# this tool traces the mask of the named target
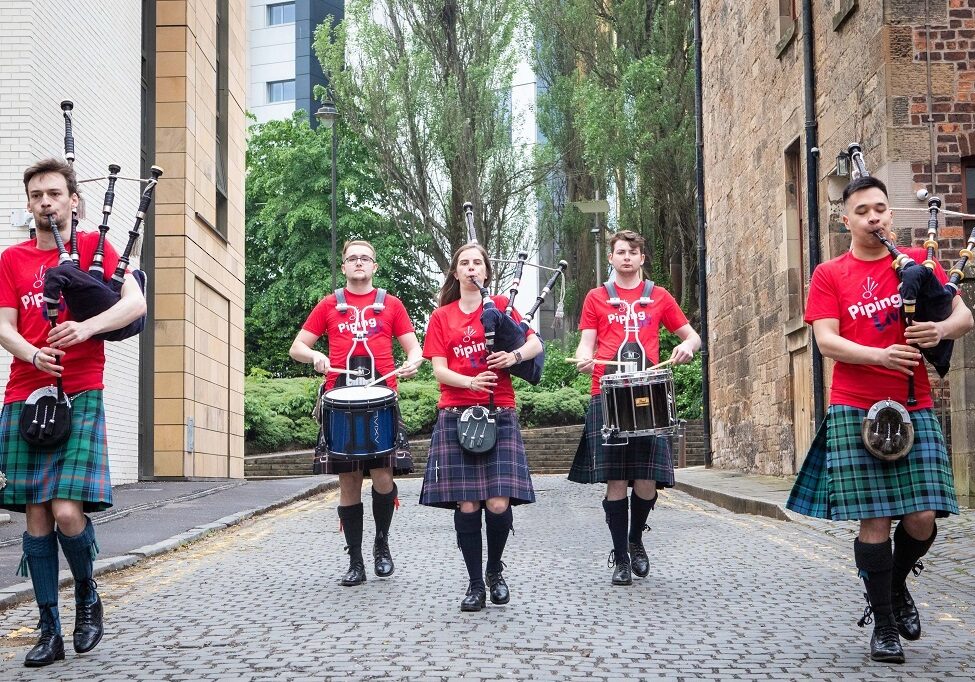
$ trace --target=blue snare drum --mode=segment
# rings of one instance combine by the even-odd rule
[[[398,430],[396,395],[390,388],[382,386],[344,386],[327,391],[322,397],[322,422],[328,455],[338,459],[370,459],[387,455],[395,449]]]

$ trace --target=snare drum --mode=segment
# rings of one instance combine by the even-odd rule
[[[387,455],[395,449],[398,430],[398,420],[395,391],[383,386],[345,386],[328,391],[321,397],[322,413],[322,424],[328,455],[338,459],[371,459]]]
[[[668,368],[639,372],[604,375],[600,380],[600,390],[602,398],[603,428],[604,435],[631,437],[673,435],[678,428],[672,371]]]

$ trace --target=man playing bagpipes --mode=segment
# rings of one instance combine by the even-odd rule
[[[609,262],[617,275],[615,281],[589,291],[584,302],[579,327],[582,333],[575,359],[580,372],[592,374],[592,399],[586,415],[584,431],[568,477],[572,481],[580,483],[607,483],[603,506],[613,545],[609,563],[614,567],[612,585],[632,585],[632,574],[645,578],[649,572],[649,561],[642,538],[647,519],[656,502],[658,487],[672,487],[674,483],[673,463],[669,440],[653,435],[626,438],[606,438],[600,380],[610,367],[628,371],[642,371],[657,363],[659,352],[659,329],[662,325],[681,339],[668,362],[689,363],[702,343],[671,294],[643,278],[645,240],[635,232],[624,230],[612,235],[609,246]],[[627,499],[628,486],[633,488],[629,506]],[[677,420],[672,413],[668,426]]]
[[[28,205],[36,226],[36,238],[8,247],[0,257],[0,344],[13,356],[0,424],[0,470],[5,471],[9,482],[0,492],[0,507],[26,513],[21,574],[30,575],[40,613],[40,640],[24,660],[28,667],[44,666],[65,657],[58,607],[58,544],[65,555],[75,580],[76,617],[73,638],[75,652],[84,653],[95,647],[103,635],[102,606],[92,575],[97,547],[93,525],[84,513],[103,510],[112,506],[104,406],[102,396],[105,359],[104,342],[97,336],[126,326],[146,314],[146,301],[132,274],[124,274],[119,301],[104,311],[81,322],[59,297],[44,301],[44,273],[70,258],[63,246],[69,242],[72,213],[79,201],[76,176],[70,164],[52,158],[33,165],[23,173]],[[83,231],[77,234],[78,264],[87,271],[99,246],[99,233]],[[103,245],[104,280],[109,282],[120,258],[107,240]]]
[[[291,346],[290,355],[295,361],[314,364],[314,370],[326,376],[323,388],[326,396],[332,388],[363,384],[387,374],[388,389],[396,390],[396,377],[404,379],[415,376],[422,351],[409,315],[399,299],[373,286],[373,278],[379,267],[374,247],[368,241],[349,241],[343,248],[342,270],[347,285],[322,299],[310,313]],[[316,452],[315,473],[339,475],[340,499],[337,511],[347,544],[350,566],[340,583],[345,586],[355,586],[367,581],[361,549],[364,517],[361,490],[365,473],[372,478],[372,507],[376,530],[374,545],[374,571],[377,576],[386,577],[393,573],[394,567],[388,542],[389,531],[395,507],[398,503],[394,474],[409,474],[413,469],[409,446],[394,406],[396,416],[382,427],[395,432],[382,434],[383,440],[396,446],[389,453],[376,457],[360,456],[346,457],[327,447],[329,419],[324,419]],[[395,365],[392,342],[395,337],[407,354],[407,361],[398,369]],[[329,355],[313,349],[322,335],[328,338]]]
[[[806,457],[786,506],[796,512],[825,519],[860,521],[859,537],[854,542],[854,561],[865,584],[868,605],[858,625],[874,622],[870,648],[872,660],[902,663],[905,657],[899,636],[915,641],[921,634],[920,616],[905,583],[908,573],[922,569],[920,561],[937,537],[936,518],[958,512],[951,466],[942,432],[934,413],[929,380],[920,349],[932,349],[945,339],[959,339],[974,326],[971,312],[959,296],[950,297],[950,312],[944,321],[911,322],[908,318],[913,302],[903,298],[885,241],[893,242],[892,217],[886,186],[869,175],[855,179],[843,190],[844,221],[852,237],[850,251],[816,267],[811,280],[805,316],[822,354],[835,360],[828,413]],[[923,248],[906,248],[903,253],[919,265],[926,255]],[[933,273],[942,286],[949,279],[940,265],[932,261]],[[891,423],[878,418],[880,410],[896,416]],[[892,550],[890,535],[892,519],[898,519]],[[904,440],[903,448],[884,448]]]

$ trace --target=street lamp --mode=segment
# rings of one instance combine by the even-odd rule
[[[840,177],[846,177],[850,176],[851,170],[851,157],[849,153],[845,151],[841,151],[836,158],[836,175]]]
[[[594,226],[590,231],[594,238],[595,266],[595,278],[596,286],[600,285],[600,273],[601,256],[599,246],[599,237],[602,230],[599,220],[599,215],[608,213],[609,209],[609,202],[606,200],[598,199],[598,191],[597,193],[597,199],[590,201],[579,201],[571,202],[571,205],[575,207],[584,214],[593,214],[594,218]]]
[[[338,118],[338,111],[331,99],[327,99],[316,112],[315,116],[319,121],[330,129],[331,135],[331,270],[332,290],[337,289],[337,275],[336,271],[337,253],[336,235],[337,217],[337,128],[335,124]]]

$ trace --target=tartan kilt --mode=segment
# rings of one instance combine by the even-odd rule
[[[68,441],[56,449],[39,449],[29,446],[19,434],[19,419],[26,401],[4,404],[0,418],[0,470],[4,471],[8,480],[7,486],[0,490],[0,508],[23,513],[28,503],[38,504],[57,499],[81,501],[85,512],[103,511],[113,506],[108,456],[104,408],[101,389],[83,392],[72,398],[72,430]]]
[[[937,518],[958,513],[951,463],[940,426],[932,409],[909,412],[915,431],[914,445],[905,457],[895,462],[885,462],[870,455],[862,443],[861,427],[868,410],[833,404],[828,411],[827,418],[820,427],[795,482],[786,505],[792,511],[813,517],[836,520],[856,520],[872,518],[900,518],[906,514],[921,511],[935,511]]]
[[[413,474],[414,470],[414,465],[405,423],[399,416],[397,407],[398,431],[395,449],[389,455],[368,459],[340,459],[330,456],[326,444],[326,420],[321,423],[313,466],[313,473],[332,475],[361,471],[367,476],[372,468],[393,468],[393,476]]]
[[[568,476],[568,480],[579,483],[603,483],[614,480],[627,480],[631,486],[635,480],[655,480],[657,487],[671,487],[675,485],[674,470],[670,438],[654,436],[630,437],[628,444],[604,447],[601,430],[603,426],[602,396],[593,396],[586,413],[584,432],[582,436]],[[610,438],[611,443],[618,439]]]
[[[496,446],[491,452],[478,455],[466,453],[461,447],[457,437],[457,422],[460,415],[452,410],[440,409],[432,436],[428,458],[420,496],[420,504],[453,509],[459,501],[483,501],[492,497],[508,497],[512,505],[534,503],[535,497],[516,410],[499,408],[496,416],[497,430]]]

